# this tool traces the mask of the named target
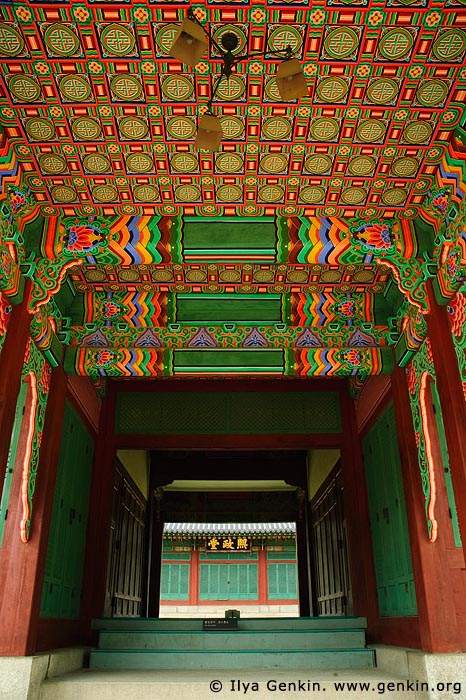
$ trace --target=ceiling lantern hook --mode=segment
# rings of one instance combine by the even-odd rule
[[[191,8],[188,12],[188,16],[179,27],[170,51],[170,55],[193,68],[212,44],[222,58],[221,70],[215,81],[207,107],[207,112],[199,121],[199,128],[195,144],[197,148],[203,148],[209,150],[219,150],[223,134],[221,130],[220,121],[213,113],[212,106],[220,84],[223,78],[229,79],[236,64],[257,57],[264,57],[269,54],[282,60],[277,69],[276,74],[277,88],[283,101],[292,101],[308,95],[308,88],[301,64],[295,57],[295,53],[289,43],[284,50],[274,50],[266,46],[264,51],[250,53],[239,55],[234,53],[238,48],[240,41],[236,33],[232,31],[226,31],[220,38],[219,43],[214,37],[209,27],[204,27],[199,21]],[[202,121],[206,126],[206,117],[210,117],[208,130],[199,136]],[[211,136],[215,131],[215,139]],[[208,131],[209,137],[205,138]]]

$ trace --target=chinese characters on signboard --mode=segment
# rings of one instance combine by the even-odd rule
[[[206,539],[206,551],[213,551],[217,552],[224,551],[251,551],[251,538],[242,536],[228,536],[226,537],[214,535]]]

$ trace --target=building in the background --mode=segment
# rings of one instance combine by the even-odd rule
[[[298,615],[298,599],[296,545],[296,528],[294,523],[242,523],[238,524],[206,523],[166,523],[164,529],[160,603],[160,615],[170,617],[223,617],[226,610],[233,608],[240,611],[241,617],[282,617]]]

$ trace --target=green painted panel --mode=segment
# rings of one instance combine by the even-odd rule
[[[64,419],[51,525],[47,553],[41,605],[41,617],[75,618],[79,617],[81,589],[86,537],[89,492],[94,444],[86,426],[68,402],[65,408]]]
[[[164,549],[163,554],[163,559],[165,560],[176,561],[180,560],[189,561],[191,558],[191,553],[189,552],[182,553],[178,552],[171,552],[168,550]]]
[[[83,302],[82,294],[77,294],[69,277],[66,277],[63,281],[58,292],[53,297],[55,303],[62,314],[64,316],[68,315],[68,311],[76,297],[80,297]],[[84,307],[82,307],[83,311],[83,315],[81,318],[81,322],[83,322],[84,316]]]
[[[10,443],[2,493],[0,504],[0,548],[2,544],[6,519],[8,514],[8,506],[11,488],[11,485],[18,446],[27,395],[28,383],[22,382],[16,405],[14,423]]]
[[[199,323],[203,325],[210,323],[220,324],[226,322],[246,323],[248,322],[263,323],[282,322],[281,295],[231,295],[227,294],[215,295],[180,295],[176,297],[177,310],[175,319],[179,322]]]
[[[267,552],[267,560],[295,560],[296,558],[296,551],[285,551],[281,552]]]
[[[35,255],[37,251],[41,250],[42,239],[44,230],[46,230],[46,221],[45,217],[39,214],[31,221],[25,224],[22,233],[23,243],[24,249],[27,254],[34,253]]]
[[[390,404],[363,440],[363,446],[368,494],[374,558],[376,573],[379,609],[381,616],[405,616],[417,614],[417,610],[407,521],[398,444],[393,404]]]
[[[291,564],[285,563],[268,563],[267,568],[268,596],[269,600],[294,600],[298,598],[297,581],[297,566],[295,563]]]
[[[440,400],[437,388],[436,382],[432,381],[430,385],[432,394],[433,406],[436,420],[443,466],[443,470],[449,506],[454,542],[456,547],[462,547],[462,540],[460,532],[456,503],[450,469],[448,449],[445,435],[445,431]]]
[[[227,250],[236,249],[244,252],[259,249],[269,249],[275,252],[276,242],[276,230],[274,220],[267,222],[254,220],[248,221],[242,221],[225,219],[220,221],[203,220],[199,222],[185,221],[183,228],[183,248],[187,252],[193,249],[198,250]]]
[[[200,394],[185,392],[158,392],[138,392],[118,393],[115,429],[117,433],[132,434],[329,434],[342,433],[338,392],[207,392]]]
[[[213,372],[224,373],[230,371],[250,373],[255,372],[263,372],[284,373],[284,358],[282,350],[216,350],[175,350],[173,356],[173,366],[175,374],[182,372],[199,372],[203,373],[207,370]]]
[[[161,600],[177,600],[184,601],[189,600],[189,584],[190,564],[162,564],[161,579]]]
[[[256,600],[258,597],[258,564],[200,564],[199,571],[199,600]]]

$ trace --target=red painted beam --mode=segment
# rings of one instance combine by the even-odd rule
[[[114,438],[116,449],[255,449],[260,450],[267,449],[300,450],[324,448],[339,448],[343,441],[343,433],[334,434],[308,434],[246,435],[235,434],[225,435],[130,435],[117,434]]]

